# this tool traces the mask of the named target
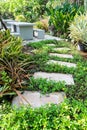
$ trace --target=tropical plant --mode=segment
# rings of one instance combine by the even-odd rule
[[[87,45],[87,14],[82,14],[80,15],[76,15],[73,22],[71,23],[69,28],[70,32],[70,35],[69,35],[72,40],[77,43],[81,43],[82,44]]]
[[[22,84],[23,79],[28,77],[27,73],[25,71],[25,67],[27,64],[26,60],[22,59],[24,58],[21,59],[22,53],[22,43],[20,38],[17,38],[13,36],[11,36],[9,30],[1,32],[0,33],[0,96],[2,96],[6,94],[12,93],[13,91],[17,91],[15,90],[23,87]]]
[[[78,11],[79,13],[79,9],[80,10],[78,5],[76,4],[71,4],[67,2],[63,3],[61,6],[57,6],[54,8],[53,9],[51,5],[49,9],[48,8],[48,13],[50,16],[49,23],[50,27],[51,25],[53,29],[52,29],[54,33],[54,35],[59,35],[62,34],[60,35],[64,34],[62,35],[66,34],[67,35],[68,34],[68,30],[70,22],[74,19],[74,15],[75,16]]]

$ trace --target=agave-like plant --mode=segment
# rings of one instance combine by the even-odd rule
[[[87,14],[82,14],[80,15],[76,15],[73,22],[70,24],[70,29],[69,27],[70,33],[70,35],[69,35],[72,40],[78,43],[79,43],[83,44],[87,46]]]

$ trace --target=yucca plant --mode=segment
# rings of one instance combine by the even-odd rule
[[[70,38],[77,42],[87,42],[87,15],[81,14],[80,16],[78,15],[75,16],[74,20],[70,25],[70,29],[69,27],[70,31]]]
[[[86,49],[87,45],[87,14],[82,14],[80,15],[76,15],[73,22],[71,23],[69,28],[70,32],[69,36],[72,40],[78,44],[84,45]]]

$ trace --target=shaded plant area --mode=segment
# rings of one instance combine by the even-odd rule
[[[70,24],[73,20],[76,14],[81,15],[79,14],[84,13],[84,9],[83,2],[77,2],[75,1],[71,3],[70,1],[66,0],[32,0],[17,0],[19,1],[13,0],[9,0],[3,1],[1,0],[0,3],[0,16],[1,14],[4,19],[13,19],[17,21],[26,22],[35,22],[37,28],[43,29],[47,32],[51,34],[56,36],[60,36],[64,38],[67,37],[69,40],[69,35],[68,37],[69,32],[69,28]]]
[[[8,0],[6,1],[0,1],[0,5],[1,5],[0,7],[0,11],[2,15],[2,17],[6,19],[11,18],[21,21],[34,22],[38,20],[39,20],[40,17],[43,17],[44,14],[46,14],[46,5],[48,1],[49,0],[41,0],[43,1],[39,0],[35,1],[37,0],[28,0],[30,1],[26,0],[17,0],[19,1],[13,0]]]

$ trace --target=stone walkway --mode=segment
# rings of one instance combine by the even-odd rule
[[[57,64],[62,66],[73,67],[75,68],[76,66],[76,64],[67,62],[60,61],[50,60],[46,63],[49,64]]]
[[[48,46],[55,47],[55,44],[45,44]]]
[[[66,47],[62,47],[60,48],[55,48],[52,50],[57,51],[70,51],[71,49]]]
[[[69,58],[73,59],[73,56],[69,54],[63,54],[53,53],[48,54],[51,56],[54,56],[62,58]]]
[[[33,36],[33,40],[26,40],[28,41],[24,40],[23,43],[23,45],[25,45],[32,42],[36,42],[48,40],[55,40],[59,41],[63,39],[49,35],[45,35],[45,38],[43,39],[38,39],[34,37]]]
[[[64,99],[66,96],[64,92],[57,92],[44,95],[39,92],[26,91],[22,94],[23,98],[22,98],[18,96],[13,98],[12,105],[13,107],[15,105],[19,107],[20,106],[24,104],[25,105],[29,105],[29,103],[32,107],[36,108],[34,107],[39,107],[45,105],[46,104],[53,103],[58,104],[64,101]]]
[[[59,92],[51,93],[48,95],[43,95],[39,92],[25,91],[24,92],[22,95],[24,97],[21,101],[20,97],[18,97],[18,96],[13,99],[12,104],[13,105],[21,106],[19,105],[23,104],[25,105],[29,103],[31,106],[32,107],[39,107],[44,105],[48,103],[52,103],[57,104],[62,103],[60,102],[64,101],[64,98],[66,94],[63,92]],[[44,80],[44,78],[48,80],[52,80],[56,82],[62,81],[60,82],[64,81],[66,85],[72,85],[76,84],[74,82],[73,76],[70,74],[53,73],[41,72],[35,72],[33,76],[35,79],[39,78],[43,78]],[[69,67],[76,67],[76,64],[62,61],[49,60],[47,63],[47,65],[50,64],[54,64],[63,65]],[[65,58],[68,58],[73,59],[73,56],[69,54],[61,54],[55,53],[51,53],[48,55],[53,56]],[[55,51],[58,50],[69,50],[71,49],[67,48],[64,49],[64,46],[63,48],[59,47],[60,48],[55,49]],[[54,47],[55,47],[55,44],[49,44]],[[25,99],[27,100],[24,100]]]
[[[34,72],[34,77],[35,79],[39,78],[43,78],[48,80],[52,80],[56,82],[62,81],[60,82],[64,81],[66,84],[67,85],[74,85],[74,81],[72,75],[68,74],[52,73],[40,72],[36,72],[35,74]]]

